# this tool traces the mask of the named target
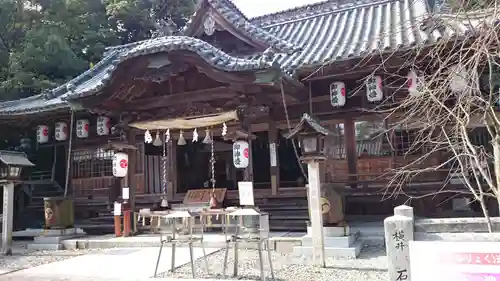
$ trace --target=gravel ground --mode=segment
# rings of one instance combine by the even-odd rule
[[[26,242],[22,242],[14,241],[13,246],[13,256],[2,256],[0,259],[0,271],[9,270],[19,270],[27,268],[55,262],[60,261],[71,258],[77,256],[87,254],[93,252],[98,252],[102,250],[91,249],[85,250],[72,250],[50,251],[40,251],[28,250],[26,247]]]
[[[290,254],[283,254],[272,252],[272,257],[275,274],[275,280],[291,281],[316,280],[314,281],[331,280],[339,280],[352,281],[365,280],[376,281],[388,279],[385,251],[382,246],[370,246],[364,248],[360,256],[356,260],[340,259],[326,259],[327,268],[316,268],[310,265],[310,258],[300,257],[295,257]],[[222,276],[223,269],[224,251],[222,250],[212,254],[207,257],[211,275],[206,273],[203,259],[198,259],[195,264],[197,278],[229,279],[242,280],[260,280],[260,273],[258,255],[257,250],[239,250],[239,256],[238,277],[234,278]],[[174,273],[168,272],[163,272],[157,277],[192,278],[191,267],[189,263],[177,269]],[[233,270],[232,249],[229,253],[227,274],[232,276]],[[267,258],[265,258],[266,275],[269,275],[267,280],[271,280]]]

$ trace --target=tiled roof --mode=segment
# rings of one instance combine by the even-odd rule
[[[185,50],[194,52],[214,67],[223,71],[235,71],[256,70],[274,67],[277,63],[285,73],[292,74],[299,69],[373,54],[411,48],[420,44],[431,44],[443,38],[451,38],[468,32],[471,28],[470,24],[464,24],[455,19],[455,24],[428,29],[424,28],[432,17],[427,8],[426,0],[351,0],[345,1],[331,0],[249,20],[228,0],[204,0],[199,3],[209,5],[214,9],[243,34],[259,41],[289,51],[273,54],[258,54],[245,58],[237,58],[229,55],[207,43],[193,37],[181,36],[162,37],[110,48],[106,52],[104,59],[94,67],[67,83],[48,92],[43,96],[36,96],[32,98],[0,104],[0,115],[15,112],[43,110],[65,106],[63,101],[95,93],[105,85],[120,62],[141,55],[178,50]],[[205,5],[204,9],[200,8],[198,16],[194,15],[191,20],[200,21],[207,10]],[[195,30],[189,30],[194,23],[190,23],[185,30],[188,35]],[[272,64],[268,62],[266,56],[271,57]]]
[[[187,24],[183,31],[186,36],[193,36],[196,28],[196,20],[200,17],[204,17],[204,12],[208,11],[201,6],[208,4],[220,14],[225,20],[236,28],[245,35],[258,41],[265,43],[279,51],[282,51],[291,54],[299,50],[299,48],[277,36],[251,23],[237,7],[229,0],[205,0],[199,2],[200,10],[195,13]]]
[[[421,21],[429,17],[425,0],[387,0],[383,1],[363,0],[358,1],[344,2],[331,1],[299,9],[292,10],[284,13],[260,17],[252,20],[255,24],[260,24],[262,28],[295,45],[302,47],[302,51],[291,55],[279,55],[276,61],[286,69],[295,69],[305,66],[313,66],[335,61],[364,56],[381,51],[390,51],[433,42],[446,35],[439,32],[428,34],[419,28]]]
[[[2,102],[0,104],[0,116],[10,116],[23,115],[33,113],[37,113],[51,111],[59,109],[69,108],[69,105],[60,98],[56,98],[48,99],[42,94],[22,99],[10,101]]]
[[[204,41],[192,37],[180,36],[167,36],[145,41],[141,44],[134,45],[130,48],[117,49],[109,53],[108,56],[93,68],[62,86],[51,91],[51,95],[55,97],[69,90],[69,94],[62,100],[69,100],[86,96],[95,93],[105,86],[120,62],[143,55],[180,50],[190,51],[197,54],[213,67],[222,71],[232,72],[251,71],[255,71],[273,68],[272,64],[262,59],[246,59],[233,57],[227,54]],[[274,68],[278,69],[278,65]]]
[[[222,71],[232,72],[249,71],[256,71],[274,68],[278,70],[280,68],[263,59],[246,59],[233,57],[205,42],[196,38],[181,36],[170,36],[144,41],[139,44],[130,44],[128,47],[118,48],[108,51],[107,56],[92,68],[66,83],[43,94],[24,99],[0,103],[0,115],[11,115],[42,112],[49,111],[61,108],[69,107],[66,101],[87,96],[96,92],[106,85],[115,70],[120,63],[126,60],[143,55],[180,50],[190,51],[197,54],[213,67]]]

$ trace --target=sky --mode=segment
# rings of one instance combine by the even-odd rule
[[[233,3],[249,18],[257,17],[263,15],[277,12],[297,7],[320,2],[324,2],[326,0],[232,0]]]

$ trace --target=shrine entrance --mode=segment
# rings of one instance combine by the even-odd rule
[[[192,142],[188,141],[185,145],[177,146],[176,164],[177,168],[177,193],[185,193],[190,190],[197,189],[205,189],[210,188],[211,171],[210,162],[211,153],[209,144],[205,144],[201,142]],[[215,163],[214,167],[215,171],[215,177],[218,188],[232,189],[237,190],[237,181],[243,180],[243,172],[235,168],[232,161],[232,141],[227,141],[220,137],[214,137],[214,149]]]

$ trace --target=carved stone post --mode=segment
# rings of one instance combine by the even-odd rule
[[[394,211],[394,216],[384,219],[384,225],[386,249],[388,262],[389,281],[402,280],[411,281],[409,246],[409,241],[414,241],[414,225],[413,208],[408,206],[403,205],[395,208]]]

